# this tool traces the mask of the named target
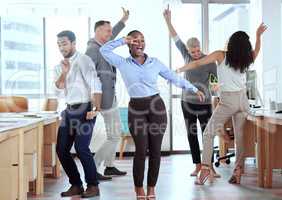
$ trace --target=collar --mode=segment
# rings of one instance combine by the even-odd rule
[[[145,54],[145,62],[142,64],[139,63],[136,59],[131,56],[129,58],[131,61],[138,65],[145,65],[150,63],[154,60],[145,53],[144,56]]]
[[[69,60],[71,63],[74,62],[74,61],[77,57],[79,53],[77,52],[79,51],[75,51],[75,52],[69,59]]]
[[[93,41],[100,46],[103,46],[103,44],[99,42],[96,38],[93,38]]]

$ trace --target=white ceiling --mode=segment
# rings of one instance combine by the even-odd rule
[[[126,6],[130,5],[132,7],[137,7],[144,2],[146,4],[151,1],[156,1],[161,2],[166,5],[168,3],[172,5],[175,4],[181,4],[181,0],[0,0],[0,16],[21,16],[25,15],[42,16],[64,15],[69,16],[67,15],[76,16],[92,16],[97,8],[99,9],[101,8],[106,9],[108,6],[120,8],[122,6]]]

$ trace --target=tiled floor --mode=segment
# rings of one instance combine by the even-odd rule
[[[256,186],[256,170],[252,160],[247,162],[246,173],[242,178],[242,183],[240,186],[228,184],[227,181],[232,171],[232,166],[221,166],[216,170],[223,176],[212,184],[207,184],[204,186],[196,186],[193,184],[194,178],[190,177],[188,173],[192,171],[191,157],[188,155],[174,155],[176,156],[163,157],[161,167],[159,179],[157,187],[157,192],[158,200],[222,200],[267,200],[282,199],[282,176],[279,171],[275,173],[274,179],[273,189],[261,189]],[[115,178],[110,182],[102,182],[100,185],[101,196],[96,198],[91,198],[94,200],[134,200],[132,173],[132,158],[122,161],[117,161],[117,167],[128,172],[128,176]],[[72,200],[76,200],[80,199],[79,197],[67,198],[61,198],[59,193],[69,187],[67,178],[64,173],[60,179],[46,179],[44,196],[37,197],[29,197],[30,200],[57,200],[61,199]],[[78,162],[81,170],[82,169],[80,163]]]

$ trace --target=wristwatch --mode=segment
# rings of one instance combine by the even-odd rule
[[[98,108],[94,106],[92,109],[92,111],[99,112],[101,111],[97,109]]]

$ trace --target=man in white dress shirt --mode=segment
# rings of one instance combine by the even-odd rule
[[[101,90],[101,84],[96,72],[95,66],[91,58],[76,51],[76,41],[75,34],[70,31],[62,31],[57,36],[57,43],[61,53],[64,58],[61,62],[55,69],[55,88],[57,93],[63,93],[68,107],[62,112],[62,119],[58,130],[58,134],[56,150],[61,163],[69,179],[71,186],[67,191],[60,193],[62,197],[77,195],[81,195],[82,198],[87,198],[95,196],[99,196],[99,192],[96,166],[89,147],[92,135],[93,128],[95,124],[97,114],[100,109],[102,91]],[[78,169],[71,155],[70,151],[73,144],[83,167],[85,175],[85,180],[87,184],[87,188],[84,192],[83,186]]]

